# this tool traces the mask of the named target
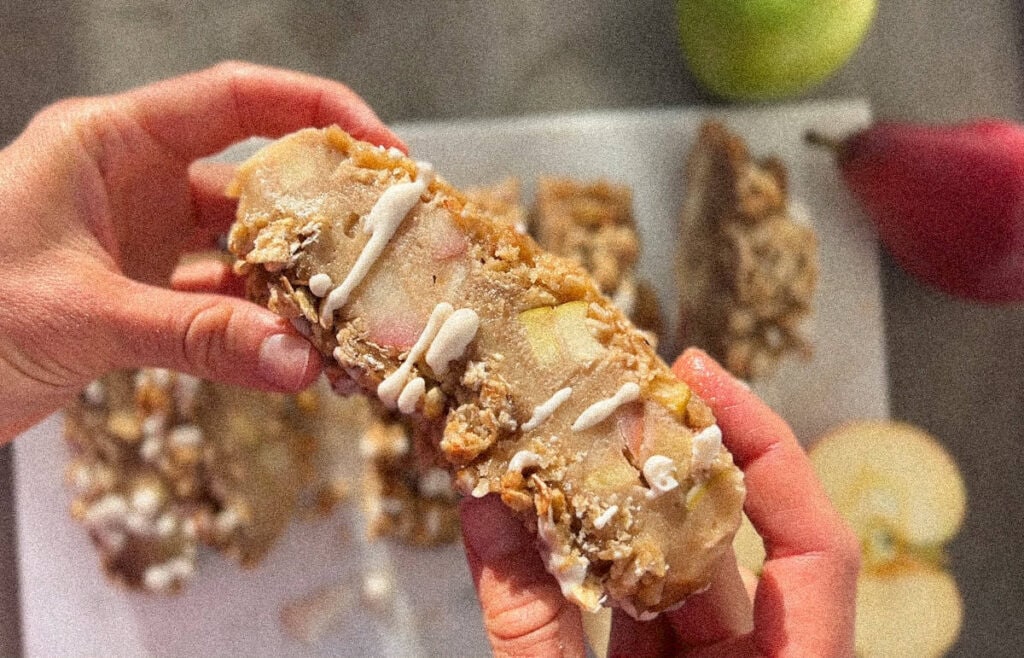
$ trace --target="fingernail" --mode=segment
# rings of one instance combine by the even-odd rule
[[[311,359],[315,358],[313,349],[309,342],[299,337],[288,334],[275,334],[265,339],[260,348],[258,364],[258,374],[266,382],[286,390],[295,390],[302,385]]]
[[[461,518],[465,541],[483,563],[492,563],[513,554],[527,550],[533,539],[520,520],[495,496],[488,496],[481,499],[464,499],[461,504]]]

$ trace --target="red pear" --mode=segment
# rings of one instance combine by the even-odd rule
[[[1024,301],[1024,126],[991,119],[963,124],[935,126],[900,123],[878,123],[837,142],[810,132],[808,141],[834,146],[842,177],[877,228],[880,239],[902,268],[924,283],[961,298],[996,303]]]

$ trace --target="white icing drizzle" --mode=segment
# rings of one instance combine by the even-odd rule
[[[397,401],[398,410],[406,414],[410,414],[414,411],[418,402],[424,396],[426,389],[425,380],[421,377],[416,377],[408,382],[402,389]]]
[[[596,529],[603,529],[611,520],[619,510],[619,508],[616,504],[609,507],[596,518],[594,519],[593,524]]]
[[[591,612],[596,612],[599,608],[599,597],[587,590],[584,586],[590,562],[585,557],[572,555],[567,546],[559,546],[558,535],[550,507],[547,515],[537,517],[538,537],[541,541],[541,552],[547,570],[556,578],[563,596]]]
[[[678,487],[679,483],[674,477],[676,466],[672,459],[663,455],[652,455],[645,462],[642,468],[642,472],[650,488],[647,494],[647,498],[656,498]]]
[[[545,402],[535,407],[530,419],[522,424],[521,428],[523,432],[531,431],[537,427],[546,420],[571,396],[573,389],[570,387],[565,387],[556,392]]]
[[[327,295],[333,285],[333,281],[329,275],[325,273],[318,273],[309,278],[309,289],[314,295],[321,298]]]
[[[177,426],[169,432],[167,439],[172,445],[181,447],[202,445],[204,437],[202,429],[194,424],[186,424]]]
[[[510,459],[507,470],[509,472],[515,472],[522,473],[525,469],[530,468],[538,467],[542,465],[541,456],[533,451],[527,450],[520,450]]]
[[[432,467],[424,472],[421,476],[417,484],[418,492],[427,497],[435,498],[452,495],[453,493],[451,477],[448,472],[440,468]]]
[[[328,294],[321,307],[321,319],[325,324],[332,314],[346,304],[351,293],[360,284],[384,250],[407,215],[420,201],[421,196],[426,192],[433,175],[433,170],[428,163],[418,163],[418,174],[415,180],[407,183],[399,183],[386,189],[363,220],[363,231],[372,234],[352,268],[341,283]]]
[[[88,403],[95,406],[102,404],[106,401],[106,391],[102,382],[98,380],[94,380],[85,387],[83,394]]]
[[[479,327],[480,319],[476,312],[468,308],[460,308],[452,313],[445,321],[438,331],[426,354],[425,361],[440,377],[447,373],[449,363],[461,357],[469,344],[475,336]]]
[[[637,290],[635,281],[631,277],[622,281],[612,296],[612,301],[625,315],[632,316],[635,309]]]
[[[486,478],[481,478],[474,487],[471,492],[472,497],[477,498],[481,498],[490,493],[490,481]]]
[[[406,358],[399,367],[379,384],[377,390],[378,397],[388,406],[394,408],[414,364],[427,349],[444,322],[453,312],[453,307],[446,302],[441,302],[434,307],[426,326],[409,352]]]
[[[695,470],[704,470],[708,469],[721,450],[722,444],[722,431],[716,423],[705,428],[695,435],[692,440],[692,452],[693,466]]]
[[[583,411],[570,428],[574,431],[582,431],[594,426],[605,420],[621,406],[638,399],[640,394],[640,388],[636,383],[628,382],[620,387],[616,394],[611,397],[596,402]]]

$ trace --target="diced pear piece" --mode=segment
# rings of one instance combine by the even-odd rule
[[[865,658],[899,656],[913,656],[919,658],[939,657],[945,654],[958,636],[963,616],[962,602],[955,580],[945,571],[925,565],[908,564],[881,571],[862,574],[858,580],[855,640],[857,655]]]
[[[623,460],[621,462],[613,461],[598,468],[587,471],[585,482],[587,489],[595,492],[616,491],[634,484],[639,484],[638,472]]]
[[[554,307],[540,307],[520,312],[519,319],[524,327],[527,339],[535,356],[542,365],[550,365],[556,363],[559,358],[561,349],[557,335],[554,330]]]
[[[734,538],[733,546],[738,564],[748,569],[755,574],[761,573],[766,557],[764,542],[745,513],[741,516],[741,524]]]
[[[654,399],[674,413],[678,418],[685,418],[686,408],[692,396],[690,388],[684,383],[680,381],[669,381],[659,380],[651,385],[651,394]]]
[[[612,617],[612,609],[605,607],[595,612],[582,611],[582,617],[583,627],[587,642],[596,657],[603,658],[608,655]]]
[[[520,312],[519,319],[524,326],[528,342],[541,365],[552,365],[564,358],[576,363],[587,364],[591,363],[603,353],[604,347],[594,338],[586,324],[587,302],[575,301],[552,307],[540,307]]]
[[[588,303],[584,301],[574,301],[559,305],[553,309],[557,333],[565,350],[571,359],[576,362],[589,364],[598,358],[604,351],[603,346],[594,338],[585,322],[587,315]]]
[[[859,421],[840,426],[811,446],[810,456],[816,471],[832,501],[864,542],[882,530],[892,532],[894,542],[920,547],[941,545],[957,533],[962,522],[966,505],[965,486],[955,462],[937,441],[924,431],[906,423],[882,421]]]

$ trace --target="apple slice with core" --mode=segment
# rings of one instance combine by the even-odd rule
[[[903,656],[943,656],[958,636],[963,616],[963,606],[956,583],[946,571],[927,565],[909,563],[879,573],[867,572],[858,579],[856,638],[855,643],[858,655],[864,658]]]
[[[883,421],[861,421],[841,426],[818,441],[810,452],[811,460],[830,498],[861,538],[885,552],[884,545],[900,543],[917,547],[938,546],[949,540],[960,529],[966,506],[965,487],[955,463],[941,445],[923,431],[909,424]],[[876,535],[887,532],[895,533],[891,540],[879,539]]]
[[[857,592],[856,653],[865,658],[877,656],[942,656],[955,641],[962,623],[963,606],[955,580],[944,569],[944,545],[959,531],[966,509],[965,485],[953,459],[934,438],[924,431],[906,423],[883,421],[858,421],[842,425],[819,440],[810,451],[811,461],[831,500],[855,531],[861,542],[862,566]]]

